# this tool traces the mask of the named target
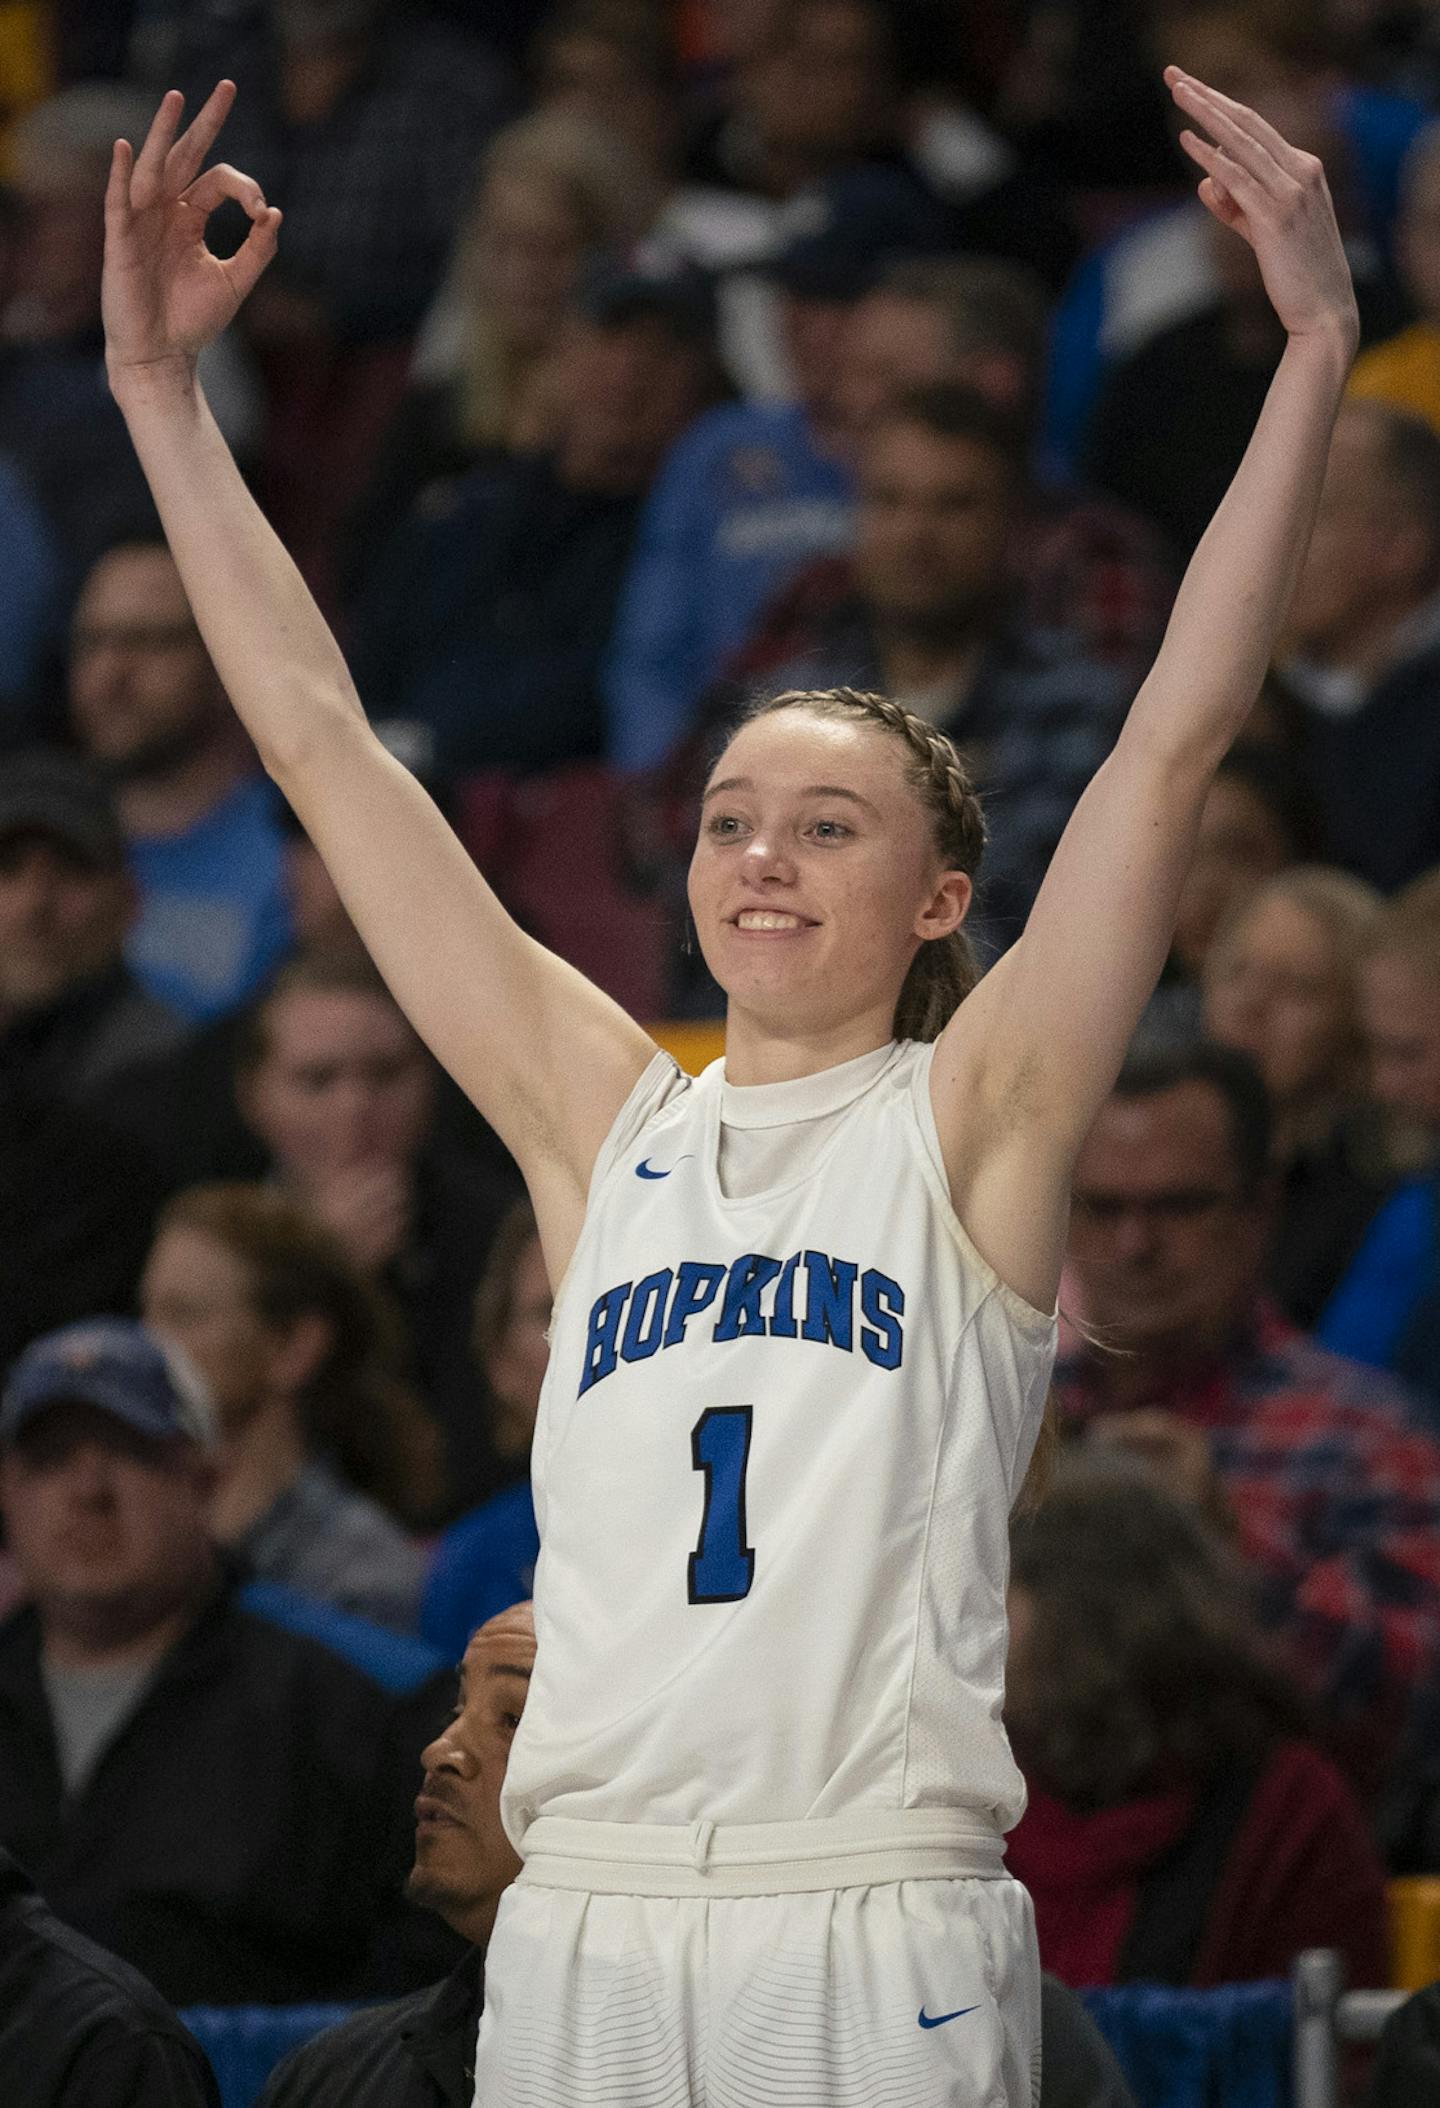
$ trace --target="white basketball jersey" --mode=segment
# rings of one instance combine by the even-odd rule
[[[558,1300],[532,1463],[542,1548],[536,1581],[538,1662],[504,1787],[505,1824],[517,1844],[538,1814],[615,1822],[756,1824],[917,1808],[974,1808],[1008,1829],[1023,1809],[1023,1786],[1001,1726],[1009,1515],[1038,1431],[1055,1345],[1055,1325],[1002,1283],[974,1249],[951,1208],[928,1096],[932,1046],[907,1043],[792,1083],[736,1090],[716,1062],[692,1083],[662,1054],[639,1080],[597,1161],[583,1232]],[[767,1191],[728,1198],[721,1178],[722,1115],[766,1151]]]

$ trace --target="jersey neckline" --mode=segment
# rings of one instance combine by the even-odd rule
[[[722,1125],[742,1129],[757,1129],[795,1124],[840,1111],[866,1092],[885,1072],[900,1052],[900,1042],[894,1041],[839,1064],[791,1080],[763,1085],[739,1086],[725,1080],[723,1062],[716,1065],[720,1069],[719,1114]]]

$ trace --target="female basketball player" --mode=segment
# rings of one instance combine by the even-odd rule
[[[558,1304],[534,1459],[541,1538],[538,1670],[507,1780],[507,1822],[527,1861],[491,1945],[476,2089],[484,2108],[794,2104],[796,2108],[1028,2102],[1035,2074],[1036,1980],[1027,1901],[1001,1864],[1020,1789],[1001,1728],[1007,1514],[1033,1444],[1046,1388],[1070,1167],[1161,966],[1207,783],[1254,699],[1305,544],[1357,329],[1351,287],[1321,167],[1250,112],[1171,69],[1205,206],[1252,245],[1289,341],[1246,458],[1186,577],[1164,645],[1115,749],[1077,808],[1022,938],[971,994],[956,949],[982,839],[976,802],[946,741],[884,699],[790,697],[741,727],[711,777],[690,891],[700,942],[729,999],[726,1059],[692,1086],[616,1006],[513,926],[419,787],[372,737],[335,645],[238,477],[195,383],[195,354],[227,323],[275,250],[279,215],[238,171],[202,167],[235,92],[224,83],[181,137],[179,97],[167,96],[138,157],[117,146],[109,193],[105,303],[110,371],[215,663],[263,758],[324,855],[358,926],[415,1025],[514,1150],[529,1182]],[[228,264],[203,247],[206,215],[228,197],[250,214],[249,239]]]

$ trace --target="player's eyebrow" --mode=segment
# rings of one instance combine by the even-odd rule
[[[813,784],[806,787],[800,794],[803,798],[825,798],[842,800],[853,804],[878,820],[881,816],[875,806],[856,791],[843,786],[824,784]],[[724,779],[708,787],[701,802],[706,802],[718,795],[734,792],[752,792],[756,786],[751,778],[737,776]]]

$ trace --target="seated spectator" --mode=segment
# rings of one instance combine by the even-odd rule
[[[271,194],[286,200],[286,255],[270,278],[264,302],[247,306],[250,327],[259,337],[324,347],[406,337],[416,328],[439,284],[454,232],[456,201],[468,194],[481,153],[510,101],[509,82],[484,41],[384,0],[264,0],[257,8],[189,10],[171,76],[203,96],[218,77],[229,77],[240,87],[225,150]]]
[[[1193,538],[1214,510],[1201,493],[1219,495],[1248,436],[1244,406],[1253,396],[1261,357],[1278,360],[1280,345],[1265,327],[1256,283],[1235,255],[1242,245],[1216,230],[1183,181],[1183,159],[1172,144],[1169,175],[1184,202],[1139,217],[1082,261],[1055,316],[1046,439],[1055,460],[1067,464],[1126,451],[1121,399],[1150,421],[1130,435],[1129,470],[1164,515],[1180,499],[1179,533]],[[1171,62],[1273,120],[1289,140],[1321,158],[1336,198],[1366,336],[1389,334],[1400,317],[1386,262],[1402,157],[1427,120],[1424,106],[1339,79],[1302,11],[1289,6],[1259,9],[1242,0],[1180,0],[1148,11],[1148,95]],[[1094,42],[1096,59],[1109,73],[1109,18]],[[1149,510],[1128,478],[1121,494]],[[1172,441],[1166,457],[1151,443],[1163,433]],[[1202,402],[1214,415],[1208,444]],[[1173,115],[1165,109],[1163,123],[1173,137]],[[1119,392],[1102,394],[1109,376]]]
[[[1029,1790],[1025,1815],[1007,1840],[1007,1863],[1033,1897],[1042,1963],[1071,1986],[1140,1981],[1201,1986],[1287,1976],[1297,1952],[1319,1946],[1341,1949],[1351,1983],[1376,1986],[1386,1979],[1384,1875],[1360,1808],[1344,1780],[1305,1732],[1302,1703],[1264,1656],[1243,1583],[1197,1517],[1132,1470],[1069,1475],[1013,1531],[1005,1721]]]
[[[413,721],[425,728],[440,773],[496,767],[535,769],[599,753],[604,739],[598,677],[647,490],[668,449],[717,392],[708,291],[694,275],[615,266],[591,278],[556,361],[553,398],[560,407],[555,441],[542,452],[506,457],[470,471],[432,512],[417,513],[396,537],[358,611],[357,681],[372,717]]]
[[[187,1018],[202,1019],[231,1007],[259,985],[289,944],[289,923],[281,888],[277,795],[262,774],[200,640],[177,568],[163,539],[121,540],[94,564],[79,594],[71,635],[68,698],[72,729],[88,757],[111,778],[141,907],[126,948],[142,985]]]
[[[937,249],[945,238],[933,205],[897,175],[870,168],[849,173],[805,205],[797,226],[766,264],[767,279],[780,290],[778,322],[794,399],[726,403],[695,422],[666,459],[646,507],[619,610],[605,676],[609,758],[623,771],[653,769],[694,729],[706,695],[774,595],[809,563],[845,549],[851,535],[852,475],[835,395],[839,355],[848,313],[890,256]]]
[[[1346,404],[1337,422],[1316,522],[1293,598],[1277,663],[1278,679],[1291,701],[1300,781],[1315,809],[1321,855],[1390,892],[1433,864],[1440,841],[1440,723],[1431,704],[1440,668],[1440,436],[1418,420],[1373,401]]]
[[[397,1377],[389,1316],[335,1239],[279,1193],[239,1184],[191,1189],[163,1212],[142,1283],[141,1312],[150,1331],[184,1348],[207,1385],[219,1426],[210,1527],[217,1542],[238,1552],[248,1570],[396,1631],[416,1630],[423,1563],[420,1550],[372,1495],[384,1494],[393,1510],[418,1520],[437,1512],[440,1488],[438,1431]]]
[[[1170,1488],[1229,1521],[1258,1578],[1261,1621],[1276,1636],[1358,1773],[1387,1757],[1418,1685],[1436,1670],[1440,1623],[1440,1447],[1426,1431],[1423,1407],[1391,1379],[1324,1351],[1283,1321],[1262,1293],[1273,1218],[1268,1101],[1251,1063],[1231,1050],[1192,1043],[1132,1056],[1078,1156],[1074,1174],[1069,1266],[1080,1309],[1102,1345],[1083,1344],[1057,1364],[1055,1394],[1065,1433],[1132,1449],[1152,1464]]]
[[[460,1702],[452,1721],[425,1753],[426,1775],[417,1807],[415,1862],[407,1893],[433,1911],[473,1946],[449,1978],[431,1990],[346,2020],[297,2049],[275,2070],[256,2108],[473,2108],[473,2049],[484,1995],[483,1962],[502,1892],[519,1870],[519,1862],[499,1822],[498,1804],[510,1743],[523,1710],[536,1654],[532,1607],[527,1601],[493,1616],[468,1640],[460,1672]],[[1043,2075],[1037,2108],[1135,2108],[1118,2067],[1078,2000],[1048,1975],[1041,1984]]]
[[[873,290],[857,303],[841,345],[835,392],[836,412],[852,455],[894,398],[906,388],[950,381],[972,389],[1023,424],[1033,450],[1047,332],[1042,289],[1022,269],[998,259],[961,256],[903,261],[889,267]],[[1012,555],[1028,614],[1037,624],[1072,631],[1095,657],[1146,671],[1162,636],[1176,584],[1156,533],[1142,518],[1098,494],[1057,478],[1037,459]],[[809,582],[803,574],[794,591],[805,593]]]
[[[618,0],[563,0],[546,7],[527,56],[536,111],[573,117],[608,129],[651,170],[672,176],[679,151],[683,104],[674,34],[659,11]]]
[[[60,1916],[140,1969],[172,2003],[253,2003],[396,1993],[424,1981],[442,1955],[426,1923],[399,1899],[416,1757],[448,1699],[427,1650],[264,1583],[244,1589],[218,1559],[207,1530],[214,1428],[199,1383],[137,1326],[100,1319],[38,1341],[17,1364],[0,1405],[0,1515],[31,1601],[0,1625],[0,1840],[30,1868]]]
[[[238,1093],[242,1115],[265,1151],[267,1173],[334,1234],[363,1276],[386,1289],[403,1322],[404,1368],[444,1431],[448,1471],[445,1512],[451,1515],[492,1489],[494,1477],[470,1341],[473,1294],[494,1231],[515,1190],[514,1178],[437,1146],[434,1066],[369,959],[344,953],[300,955],[281,970],[253,1018],[253,1037],[243,1051]]]
[[[984,935],[1002,946],[1014,938],[1074,804],[1112,742],[1134,689],[1122,674],[1085,657],[1067,635],[1036,629],[1011,602],[1010,540],[1024,501],[1023,451],[1014,424],[970,391],[942,384],[908,392],[880,417],[862,453],[855,537],[853,594],[809,620],[792,602],[761,628],[730,670],[743,689],[849,685],[885,691],[936,723],[959,743],[986,799],[992,835],[980,903]]]
[[[425,1589],[421,1612],[421,1636],[447,1660],[458,1660],[474,1627],[530,1595],[540,1546],[529,1477],[530,1450],[549,1353],[549,1332],[553,1300],[532,1206],[525,1196],[515,1202],[499,1227],[478,1286],[475,1303],[475,1349],[491,1405],[491,1443],[502,1466],[516,1479],[450,1528],[441,1539]]]
[[[1375,400],[1422,419],[1440,431],[1440,125],[1430,125],[1413,142],[1403,164],[1395,244],[1400,273],[1417,318],[1397,334],[1363,352],[1356,361],[1348,389],[1353,398]]]
[[[549,442],[554,415],[542,382],[588,258],[626,249],[643,233],[655,190],[646,168],[599,120],[553,112],[522,118],[498,133],[485,154],[478,190],[458,233],[449,274],[421,332],[406,394],[384,441],[350,536],[351,579],[363,582],[384,540],[427,486],[461,475],[492,452],[532,450]]]
[[[21,236],[0,324],[0,443],[40,502],[61,563],[61,587],[67,601],[86,569],[124,526],[149,514],[148,492],[105,376],[100,306],[104,191],[115,137],[144,138],[151,98],[116,82],[89,80],[67,87],[26,111],[8,135],[8,173],[18,196]],[[255,399],[234,346],[227,341],[202,355],[202,368],[222,429],[241,450],[254,431]],[[34,593],[34,557],[20,540],[14,590],[19,610]]]
[[[436,1913],[470,1946],[455,1970],[440,1984],[394,2004],[357,2015],[295,2050],[274,2072],[256,2108],[471,2108],[474,2096],[473,2053],[484,1995],[483,1960],[502,1895],[521,1864],[500,1823],[499,1798],[511,1741],[524,1706],[536,1654],[533,1611],[527,1600],[487,1621],[468,1641],[460,1669],[460,1696],[454,1715],[424,1753],[424,1779],[416,1807],[414,1862],[407,1891],[413,1901]]]
[[[33,750],[0,765],[0,1160],[4,1166],[5,1207],[0,1212],[0,1372],[33,1336],[100,1308],[130,1308],[164,1179],[147,1146],[125,1130],[109,1103],[117,1075],[131,1062],[177,1046],[185,1034],[181,1021],[142,990],[123,961],[122,944],[137,904],[114,807],[103,783],[84,763],[57,750]]]
[[[1220,928],[1241,909],[1256,888],[1305,856],[1310,846],[1309,816],[1298,793],[1293,769],[1280,749],[1247,739],[1231,749],[1220,763],[1204,805],[1195,848],[1178,910],[1166,977],[1193,989],[1203,978],[1209,953]],[[1198,1021],[1198,1001],[1192,1011],[1192,1023]]]
[[[1300,864],[1263,882],[1221,930],[1206,960],[1203,1019],[1209,1036],[1250,1056],[1265,1082],[1273,1115],[1272,1160],[1279,1186],[1278,1211],[1267,1276],[1269,1290],[1292,1323],[1311,1329],[1359,1247],[1389,1184],[1365,1148],[1355,1109],[1365,1078],[1357,992],[1359,971],[1380,902],[1372,888],[1342,872]]]
[[[172,1051],[186,1035],[180,1018],[143,989],[124,959],[124,943],[139,906],[114,800],[103,778],[83,762],[59,750],[36,749],[9,757],[0,770],[0,1069],[13,1078],[23,1072],[41,1090],[68,1104],[101,1104],[115,1074],[130,1064]]]
[[[782,207],[802,199],[840,172],[864,165],[891,167],[944,204],[944,246],[1009,257],[1036,269],[1057,286],[1074,256],[1074,236],[1060,195],[1045,177],[1020,164],[1001,136],[958,96],[948,61],[951,46],[970,46],[972,25],[957,23],[943,10],[888,5],[888,0],[794,0],[770,13],[716,83],[715,104],[691,141],[686,173],[696,186]]]
[[[1373,922],[1360,972],[1361,1006],[1368,1057],[1370,1095],[1384,1122],[1388,1162],[1404,1175],[1371,1223],[1364,1241],[1319,1320],[1318,1334],[1327,1345],[1378,1367],[1392,1369],[1424,1393],[1440,1426],[1440,873],[1433,872],[1410,885],[1383,907]]]
[[[40,2108],[212,2108],[220,2108],[220,2093],[202,2049],[150,1985],[132,1968],[65,1925],[48,1909],[22,1867],[0,1846],[0,2091],[6,2099]]]
[[[226,146],[272,195],[285,197],[286,256],[246,312],[239,332],[256,357],[267,395],[266,427],[255,479],[273,524],[323,600],[338,601],[339,545],[344,524],[365,486],[373,453],[404,395],[411,342],[445,270],[461,200],[470,194],[480,153],[511,104],[509,77],[471,26],[446,25],[396,0],[262,0],[242,8],[188,8],[168,79],[181,81],[197,109],[220,76],[237,81],[236,128]],[[232,207],[228,233],[238,247],[245,222]],[[224,214],[213,231],[226,239]]]

